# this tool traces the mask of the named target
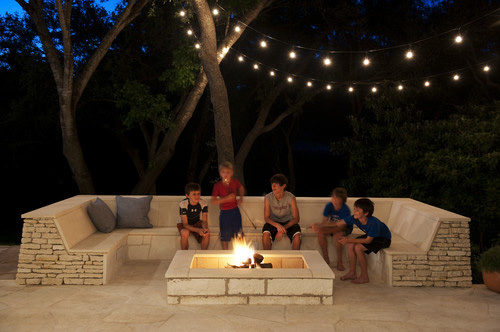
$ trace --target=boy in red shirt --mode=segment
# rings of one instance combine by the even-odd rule
[[[243,202],[244,192],[244,188],[238,180],[233,177],[233,165],[229,162],[222,162],[219,166],[220,181],[214,184],[211,204],[219,204],[220,208],[220,214],[219,219],[221,246],[225,250],[227,250],[229,246],[229,241],[233,238],[242,235],[242,220],[238,205],[239,203]],[[237,194],[239,195],[239,199],[237,199]]]

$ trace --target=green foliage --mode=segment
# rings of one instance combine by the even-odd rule
[[[481,255],[479,261],[479,266],[483,271],[490,272],[500,272],[500,246],[497,245],[489,249],[483,253]]]
[[[331,146],[334,152],[348,155],[349,173],[344,183],[351,195],[402,197],[410,197],[467,216],[471,218],[471,240],[479,244],[481,248],[488,247],[498,232],[497,219],[500,214],[500,139],[500,103],[494,102],[483,105],[471,105],[456,107],[453,114],[440,119],[426,118],[426,109],[419,108],[410,100],[400,100],[387,94],[377,99],[369,100],[367,106],[370,112],[362,118],[351,118],[353,136]]]
[[[153,95],[147,86],[136,81],[126,81],[122,88],[119,90],[117,98],[117,106],[128,110],[123,120],[124,125],[128,128],[134,127],[138,124],[144,122],[150,122],[163,129],[166,129],[172,127],[173,123],[169,120],[168,113],[171,107],[164,94]]]
[[[162,75],[159,79],[167,84],[167,89],[172,92],[182,92],[190,89],[193,85],[200,68],[200,64],[199,59],[191,44],[184,42],[173,51],[173,57],[171,65]]]

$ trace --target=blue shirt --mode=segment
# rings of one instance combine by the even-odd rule
[[[391,233],[388,227],[381,221],[375,217],[369,216],[366,225],[364,225],[352,215],[345,219],[344,220],[347,225],[355,225],[364,232],[368,236],[374,238],[378,238],[391,239]]]
[[[350,208],[345,204],[339,209],[341,210],[335,210],[335,208],[332,202],[330,202],[326,204],[326,205],[323,212],[323,216],[329,218],[330,221],[335,221],[344,219],[348,218],[351,214]],[[346,233],[348,234],[352,233],[353,226],[348,224],[347,225]]]

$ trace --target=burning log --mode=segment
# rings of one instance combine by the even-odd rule
[[[272,263],[263,263],[261,262],[265,259],[264,258],[261,254],[256,253],[253,255],[254,263],[252,263],[252,259],[248,258],[239,265],[229,264],[229,262],[226,266],[226,268],[243,268],[250,269],[269,268],[273,268]]]

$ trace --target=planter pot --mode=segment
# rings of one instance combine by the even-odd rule
[[[485,284],[487,288],[495,292],[500,293],[500,273],[498,272],[488,272],[482,271],[482,275],[484,283]]]

